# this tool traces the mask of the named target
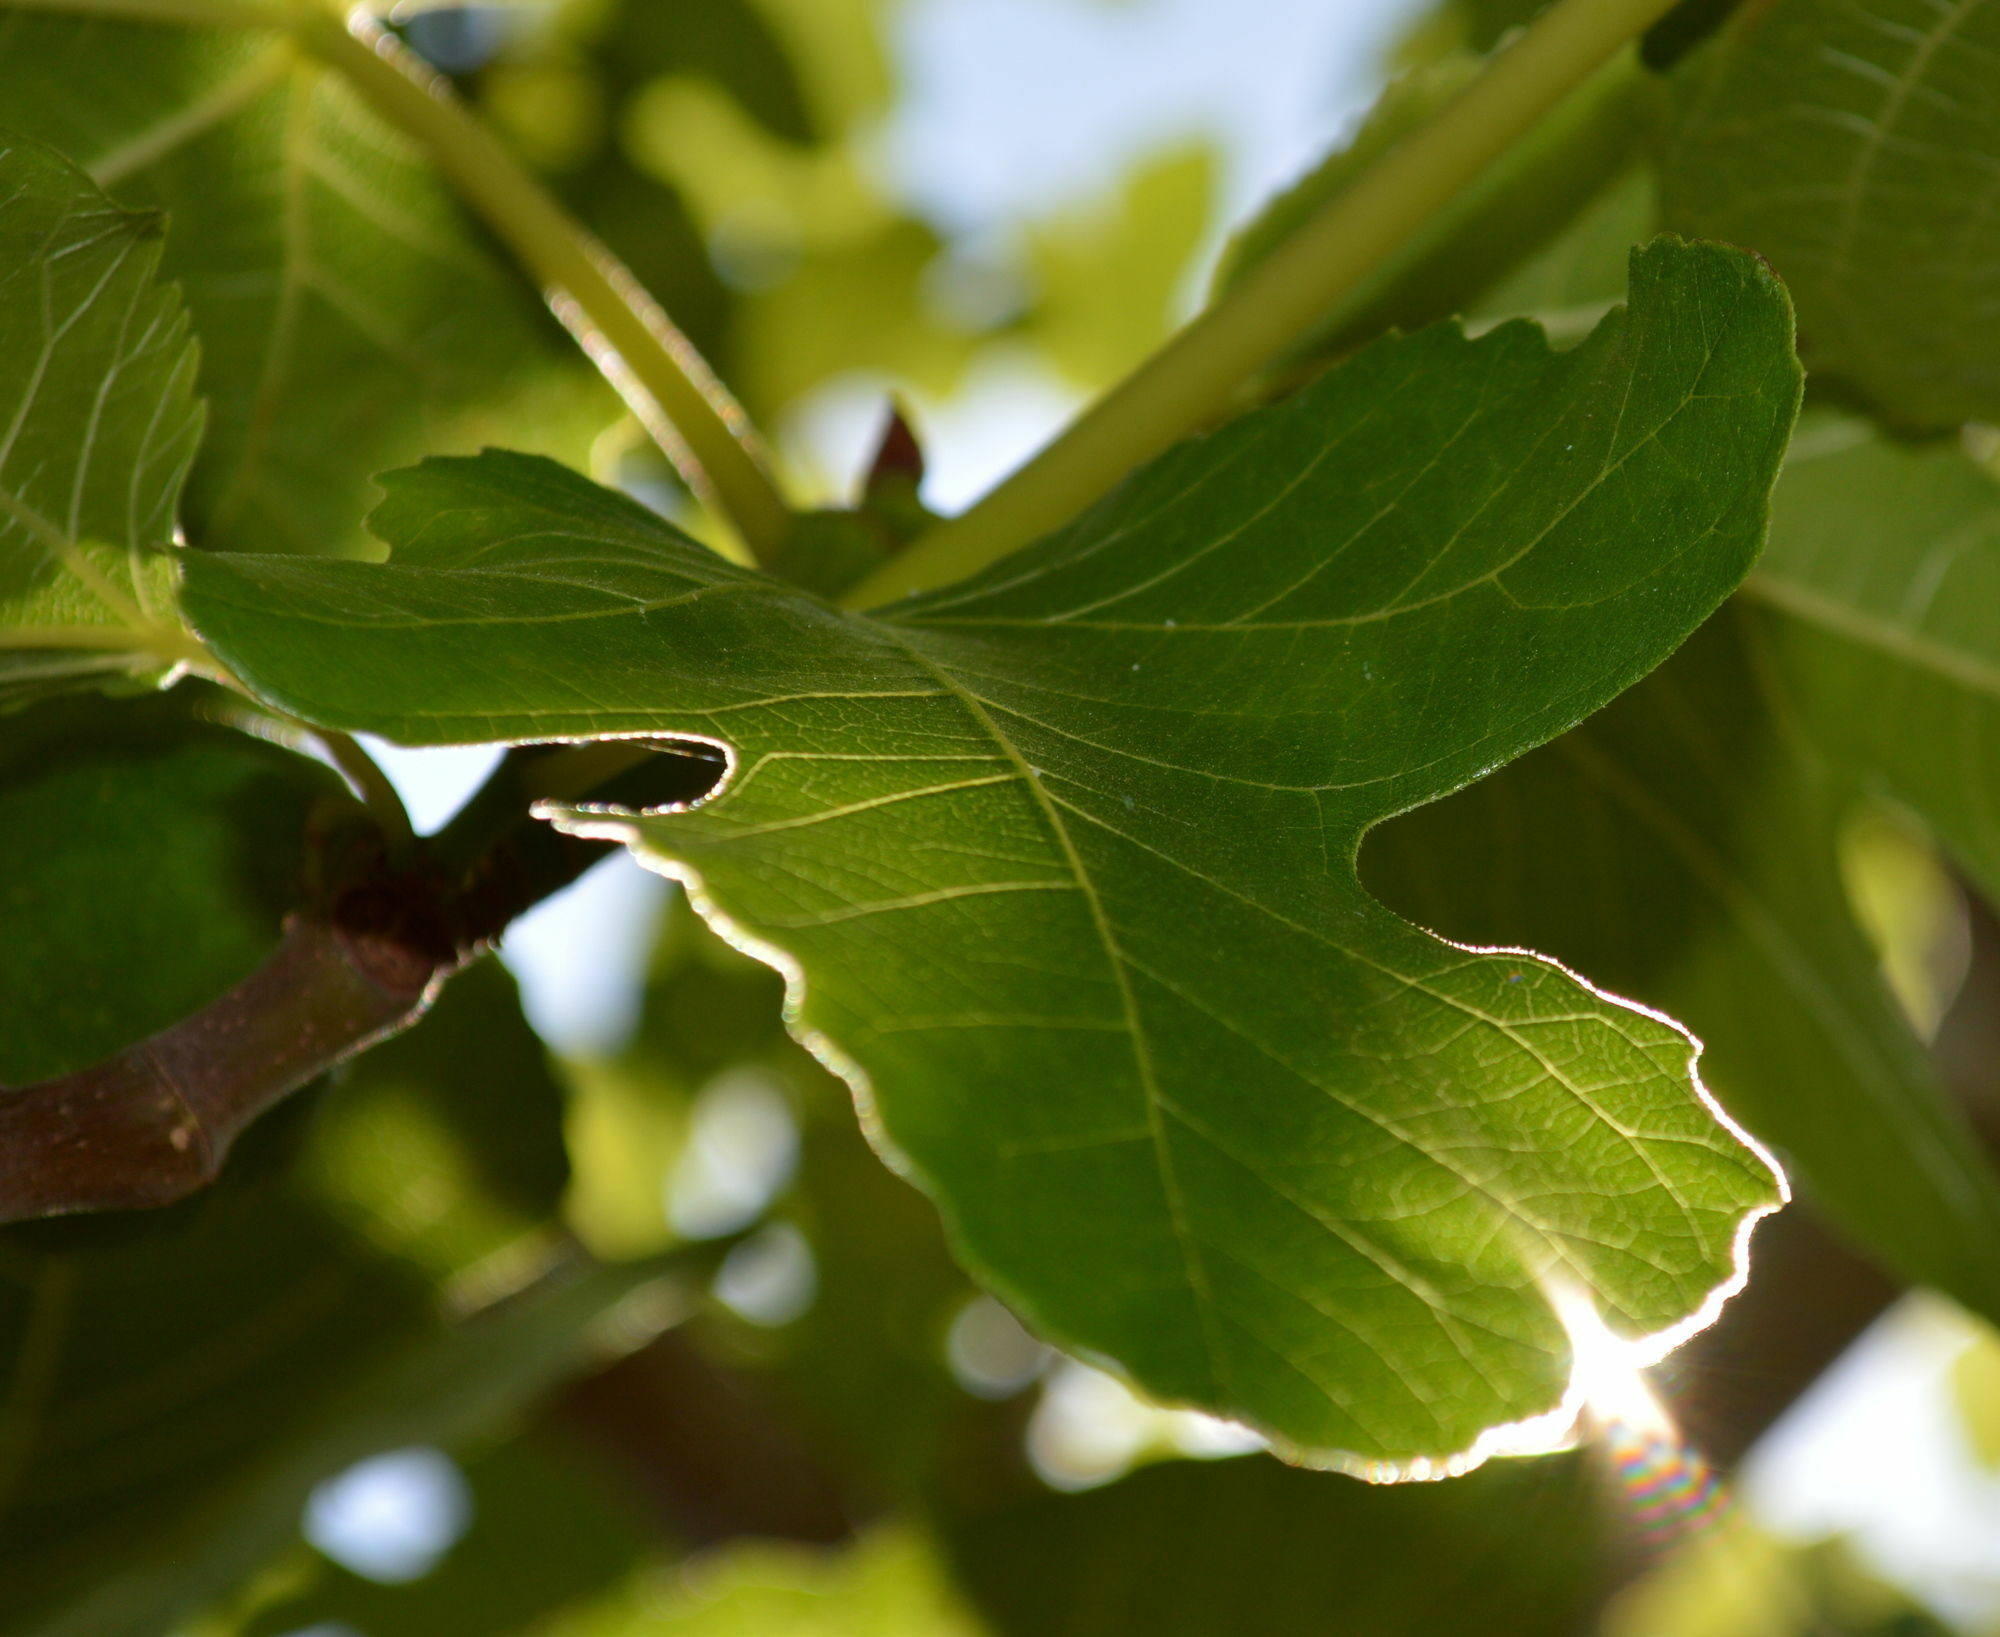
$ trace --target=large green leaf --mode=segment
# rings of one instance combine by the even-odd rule
[[[576,454],[616,412],[524,284],[494,261],[406,141],[372,114],[344,84],[279,38],[46,15],[0,8],[0,107],[8,124],[61,148],[118,200],[171,214],[164,271],[180,284],[202,343],[200,387],[210,406],[210,428],[190,484],[185,523],[196,544],[261,550],[339,550],[358,540],[371,473],[398,460],[500,437]]]
[[[1816,741],[1855,777],[1919,812],[1995,900],[2000,901],[2000,536],[2000,484],[1952,443],[1912,447],[1875,437],[1856,421],[1817,416],[1803,431],[1773,507],[1771,548],[1748,590],[1784,616],[1775,622],[1776,652],[1790,690]]]
[[[1686,73],[1679,132],[1663,164],[1665,218],[1678,228],[1750,246],[1770,258],[1795,293],[1807,363],[1855,383],[1896,420],[1926,426],[2000,415],[2000,212],[1994,208],[2000,161],[2000,6],[1981,0],[1773,0],[1748,6]]]
[[[202,427],[201,410],[193,395],[195,351],[177,294],[156,285],[162,226],[156,213],[119,210],[67,161],[36,143],[0,132],[0,706],[55,689],[161,669],[171,654],[193,652],[178,621],[163,549],[174,538],[175,506]]]
[[[1749,610],[1732,609],[1609,710],[1470,790],[1383,827],[1369,837],[1363,876],[1392,905],[1447,936],[1474,942],[1521,942],[1550,952],[1615,989],[1679,1016],[1706,1042],[1701,1072],[1728,1109],[1782,1154],[1811,1202],[1901,1277],[1941,1288],[1976,1310],[2000,1317],[2000,1183],[1961,1114],[1944,1100],[1849,911],[1837,863],[1838,828],[1854,786],[1798,729],[1796,703],[1772,688],[1770,622]],[[1794,479],[1788,469],[1774,508],[1784,516]]]
[[[1633,305],[1562,355],[1525,323],[1471,341],[1449,326],[1377,345],[1290,402],[1175,449],[1070,528],[965,585],[864,618],[720,562],[635,506],[545,463],[500,454],[397,473],[374,523],[397,553],[387,565],[205,556],[188,564],[185,606],[239,675],[308,718],[418,742],[672,732],[726,744],[733,762],[722,793],[692,813],[644,818],[575,811],[563,823],[628,839],[658,866],[698,883],[706,909],[793,977],[794,1026],[846,1070],[885,1149],[940,1201],[966,1262],[1052,1338],[1117,1362],[1152,1393],[1247,1419],[1312,1459],[1350,1466],[1447,1460],[1481,1449],[1482,1430],[1556,1405],[1568,1354],[1547,1286],[1575,1282],[1627,1336],[1680,1326],[1734,1276],[1744,1224],[1776,1201],[1777,1183],[1696,1093],[1686,1036],[1531,957],[1448,947],[1384,911],[1354,879],[1352,856],[1370,824],[1458,787],[1600,706],[1674,649],[1749,567],[1798,391],[1783,293],[1748,257],[1663,241],[1633,258]]]

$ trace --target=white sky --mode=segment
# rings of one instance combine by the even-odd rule
[[[911,0],[896,30],[906,96],[886,132],[880,164],[905,197],[942,225],[965,232],[990,229],[1107,190],[1138,156],[1184,137],[1209,136],[1226,155],[1227,213],[1235,217],[1315,161],[1373,97],[1377,62],[1400,22],[1420,9],[1412,0]]]

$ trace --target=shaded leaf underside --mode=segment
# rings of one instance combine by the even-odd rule
[[[616,834],[697,887],[708,912],[794,978],[795,1025],[848,1073],[882,1146],[939,1200],[967,1262],[1051,1337],[1121,1367],[1150,1391],[1249,1420],[1307,1458],[1385,1473],[1463,1456],[1490,1426],[1551,1408],[1564,1388],[1567,1348],[1547,1285],[1581,1286],[1624,1334],[1656,1334],[1684,1321],[1733,1275],[1743,1226],[1778,1197],[1774,1178],[1697,1094],[1686,1036],[1532,957],[1455,949],[1387,914],[1355,881],[1352,857],[1368,825],[1454,788],[1586,715],[1664,657],[1731,589],[1752,558],[1797,391],[1783,294],[1744,257],[1663,242],[1634,258],[1634,308],[1560,356],[1525,324],[1469,341],[1448,326],[1377,346],[1292,402],[1180,447],[1068,530],[968,584],[866,619],[719,562],[636,507],[547,464],[496,454],[397,473],[372,524],[395,550],[387,566],[212,557],[190,562],[184,601],[206,638],[262,693],[313,720],[423,743],[625,733],[707,737],[732,753],[724,790],[695,812],[651,817],[573,811],[561,823]]]

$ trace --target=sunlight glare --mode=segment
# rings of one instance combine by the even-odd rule
[[[1610,1462],[1620,1494],[1645,1545],[1659,1545],[1708,1524],[1726,1508],[1726,1496],[1719,1478],[1698,1450],[1684,1439],[1672,1415],[1644,1377],[1643,1367],[1654,1360],[1651,1346],[1624,1341],[1609,1330],[1590,1298],[1579,1287],[1552,1280],[1545,1283],[1551,1303],[1570,1337],[1572,1358],[1570,1398]]]

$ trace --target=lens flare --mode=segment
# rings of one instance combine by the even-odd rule
[[[1646,1382],[1640,1366],[1650,1360],[1607,1328],[1587,1294],[1575,1287],[1552,1283],[1547,1287],[1551,1302],[1569,1334],[1572,1350],[1572,1395],[1579,1401],[1581,1418],[1601,1443],[1615,1482],[1643,1544],[1662,1545],[1709,1526],[1728,1511],[1728,1491],[1702,1455],[1682,1437],[1671,1413]]]
[[[1644,1432],[1614,1421],[1604,1428],[1605,1445],[1618,1484],[1643,1543],[1663,1545],[1706,1527],[1727,1512],[1727,1495],[1719,1477],[1700,1454],[1679,1435]]]

